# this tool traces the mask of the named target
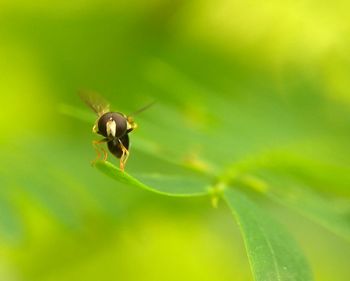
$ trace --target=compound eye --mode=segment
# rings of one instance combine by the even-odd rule
[[[106,137],[111,138],[119,138],[126,134],[127,128],[127,121],[125,117],[122,114],[113,112],[109,112],[101,116],[98,122],[98,133]]]

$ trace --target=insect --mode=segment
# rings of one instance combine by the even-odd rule
[[[137,124],[133,120],[132,116],[137,114],[143,111],[152,105],[152,103],[138,110],[131,115],[128,116],[119,112],[114,112],[110,110],[110,106],[108,102],[96,93],[89,92],[79,93],[82,100],[96,113],[98,117],[92,129],[93,132],[103,136],[104,138],[100,140],[94,140],[93,145],[97,153],[97,158],[92,162],[94,163],[101,158],[101,151],[103,154],[103,160],[106,161],[108,156],[106,150],[99,145],[107,142],[108,151],[120,160],[120,168],[123,172],[129,156],[129,136],[128,134],[137,128]]]

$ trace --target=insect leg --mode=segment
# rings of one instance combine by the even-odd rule
[[[122,155],[120,159],[120,168],[123,172],[124,171],[126,162],[129,156],[129,152],[127,148],[123,145],[122,141],[118,139],[119,141],[120,146],[122,151]]]
[[[93,165],[101,158],[101,150],[103,154],[103,160],[106,161],[108,156],[108,155],[105,149],[99,146],[99,145],[108,141],[108,140],[109,139],[105,138],[101,140],[94,140],[92,143],[93,146],[97,154],[97,155],[96,159],[91,162],[92,166]]]

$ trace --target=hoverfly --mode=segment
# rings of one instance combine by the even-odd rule
[[[108,156],[106,150],[99,145],[107,142],[108,151],[120,160],[120,168],[123,172],[129,155],[129,138],[128,134],[132,131],[137,128],[137,124],[133,120],[132,116],[143,111],[153,105],[153,102],[140,109],[128,116],[119,112],[114,112],[110,110],[110,106],[108,102],[96,93],[89,92],[79,93],[82,100],[96,113],[98,117],[92,129],[93,132],[103,136],[104,138],[100,140],[94,140],[92,144],[97,153],[97,158],[91,163],[94,163],[101,158],[101,150],[103,154],[103,160],[106,161]]]

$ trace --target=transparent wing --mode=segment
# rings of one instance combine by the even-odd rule
[[[110,111],[110,106],[108,102],[96,92],[86,91],[81,91],[78,93],[80,97],[98,116],[102,116],[105,112],[106,113]]]
[[[153,101],[140,108],[136,111],[135,111],[128,115],[130,117],[132,117],[148,109],[156,103],[156,101]]]

